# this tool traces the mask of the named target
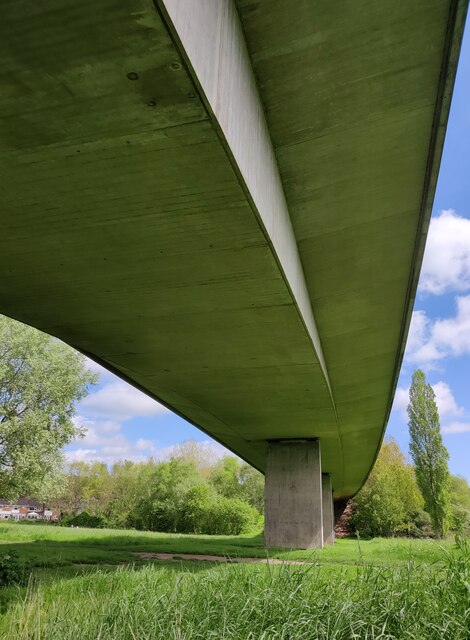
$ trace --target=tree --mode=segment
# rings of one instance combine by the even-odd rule
[[[97,376],[86,369],[84,357],[61,342],[43,333],[0,315],[0,493],[2,497],[15,499],[21,495],[29,494],[39,498],[45,495],[50,496],[57,484],[57,478],[62,466],[62,448],[82,431],[73,422],[74,404],[86,395],[88,386],[96,382]]]
[[[206,534],[235,535],[252,531],[259,523],[259,513],[249,504],[237,498],[222,496],[204,476],[204,470],[198,469],[194,460],[188,461],[179,456],[157,464],[153,473],[148,482],[150,489],[149,493],[141,498],[129,514],[127,523],[139,529],[167,532]],[[236,459],[227,456],[228,463],[224,465],[217,464],[217,469],[232,468],[234,460],[238,468],[239,463]],[[222,483],[223,489],[232,486]]]
[[[230,456],[224,456],[213,468],[210,478],[211,483],[219,494],[227,498],[238,498],[240,495],[240,488],[241,490],[239,479],[240,463],[237,458]]]
[[[113,464],[111,472],[111,490],[110,499],[103,512],[106,517],[109,524],[114,527],[125,527],[128,521],[129,516],[140,500],[150,493],[151,489],[150,483],[156,468],[156,463],[152,458],[144,462],[135,463],[127,460],[117,462]]]
[[[423,496],[426,510],[430,515],[434,530],[438,537],[444,536],[448,530],[449,524],[449,477],[448,462],[449,454],[443,443],[440,428],[439,415],[433,389],[426,381],[424,373],[420,370],[416,370],[413,375],[410,391],[410,402],[408,406],[410,441],[410,452],[415,465],[417,482]]]
[[[74,524],[89,522],[89,526],[134,527],[141,529],[185,533],[210,533],[229,534],[251,531],[260,524],[259,504],[262,510],[264,478],[257,470],[229,455],[221,460],[215,458],[211,449],[193,442],[182,444],[169,460],[160,462],[150,459],[145,462],[118,461],[109,468],[101,462],[74,462],[69,464],[60,500],[53,500],[67,515],[67,523]],[[75,516],[83,513],[82,519],[75,520]],[[210,459],[203,457],[205,451]]]
[[[129,524],[139,529],[169,532],[184,532],[185,511],[187,493],[193,487],[201,484],[205,481],[199,476],[194,462],[187,462],[180,458],[173,458],[169,461],[158,464],[149,480],[150,491],[139,500],[129,518]]]
[[[174,446],[171,458],[178,459],[186,463],[192,463],[199,474],[206,479],[210,476],[212,467],[216,460],[213,449],[210,444],[202,442],[202,443],[192,440],[188,440]]]
[[[264,507],[264,501],[265,479],[263,474],[247,463],[243,462],[240,467],[239,476],[239,480],[241,485],[240,492],[240,497],[256,509],[259,513],[263,513]]]
[[[61,494],[57,503],[61,511],[77,513],[85,508],[85,504],[88,480],[88,463],[81,461],[69,463],[66,475],[66,480],[62,489]]]
[[[416,515],[423,509],[423,500],[417,484],[413,467],[406,460],[404,455],[395,440],[391,439],[383,444],[373,470],[364,486],[354,499],[354,513],[351,519],[351,526],[363,535],[372,536],[386,536],[414,530],[414,522]]]

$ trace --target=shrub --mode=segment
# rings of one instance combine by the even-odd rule
[[[351,526],[363,536],[386,536],[409,532],[412,527],[412,518],[414,513],[422,510],[423,501],[418,489],[413,469],[406,461],[396,442],[392,441],[384,443],[376,463],[366,483],[354,499],[355,510],[350,522]]]
[[[470,527],[470,511],[464,507],[459,505],[452,505],[451,514],[451,529],[459,534],[463,534],[469,531]]]
[[[239,499],[233,498],[231,499],[220,496],[210,504],[208,514],[206,530],[202,533],[224,535],[238,535],[242,533],[247,533],[253,530],[259,519],[259,514],[253,507]]]
[[[435,536],[432,525],[431,516],[425,510],[421,510],[414,514],[412,524],[411,523],[410,535],[417,538],[434,538]]]
[[[26,573],[23,565],[19,563],[17,554],[12,551],[0,555],[0,587],[7,587],[24,583],[26,579]]]
[[[124,529],[128,528],[128,514],[112,514],[106,518],[106,527],[114,529]]]
[[[128,519],[128,524],[138,529],[166,532],[224,535],[237,535],[241,533],[246,533],[254,529],[258,523],[260,515],[251,505],[237,498],[227,498],[217,495],[210,486],[202,484],[190,487],[179,501],[164,500],[156,501],[142,500],[137,509]]]
[[[187,492],[182,506],[184,511],[181,516],[181,530],[187,533],[207,533],[210,528],[211,506],[216,498],[213,490],[208,485],[200,484],[190,488]]]
[[[180,523],[182,510],[178,507],[180,506],[169,499],[156,500],[150,499],[142,499],[137,505],[133,512],[127,517],[127,526],[141,530],[167,532],[184,532]]]
[[[84,511],[80,513],[72,516],[67,516],[62,519],[62,524],[65,526],[69,526],[91,528],[102,528],[106,527],[107,523],[105,518],[103,515],[99,514],[94,515]]]

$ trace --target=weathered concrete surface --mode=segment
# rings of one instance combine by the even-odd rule
[[[367,475],[386,426],[407,335],[434,192],[467,2],[432,0],[408,2],[342,2],[299,0],[293,3],[276,0],[236,0],[239,11],[278,163],[323,349],[338,416],[340,448],[330,422],[315,423],[315,435],[321,438],[324,471],[331,471],[336,498],[354,494]]]
[[[267,446],[265,495],[265,543],[269,547],[306,548],[322,548],[323,543],[322,479],[320,441],[306,440],[304,441],[285,441],[269,442]]]
[[[333,496],[333,492],[331,480],[331,476],[328,474],[322,474],[322,504],[323,526],[323,544],[325,545],[334,543],[335,539],[335,524],[334,517]]]
[[[298,0],[295,4],[263,0],[213,1],[144,0],[91,2],[5,0],[0,28],[0,154],[2,230],[0,237],[0,311],[58,336],[163,402],[263,471],[266,439],[320,437],[324,472],[330,473],[337,500],[354,494],[365,480],[383,434],[405,340],[442,145],[466,2],[434,0],[390,4],[364,0],[346,5]]]
[[[96,3],[52,0],[47,7],[21,2],[6,2],[0,49],[4,73],[0,117],[2,192],[0,311],[61,337],[163,402],[261,469],[264,465],[265,438],[285,435],[285,412],[290,412],[299,435],[309,435],[311,422],[329,421],[334,426],[331,397],[309,335],[273,248],[253,210],[252,203],[164,23],[151,2],[140,0],[124,5],[116,0],[103,0],[97,12]]]
[[[169,26],[188,65],[192,70],[192,76],[211,115],[217,123],[217,129],[229,156],[253,204],[254,211],[274,252],[312,342],[326,381],[329,387],[329,380],[294,234],[272,145],[243,33],[235,4],[232,0],[192,0],[190,4],[185,0],[158,0],[158,4],[164,12]]]

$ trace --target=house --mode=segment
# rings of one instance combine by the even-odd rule
[[[47,508],[45,504],[30,498],[22,497],[15,501],[0,498],[0,520],[12,520],[17,521],[28,520],[32,521],[36,520],[40,520],[52,522],[60,522],[60,511],[53,509]]]

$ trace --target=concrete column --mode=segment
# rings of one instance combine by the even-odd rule
[[[267,547],[301,548],[321,548],[323,544],[322,487],[320,444],[318,440],[286,440],[267,442],[267,459],[265,477],[265,541]]]
[[[331,476],[328,474],[322,474],[322,499],[323,521],[323,544],[333,544],[335,540],[334,506],[333,505],[333,494],[331,480]]]

